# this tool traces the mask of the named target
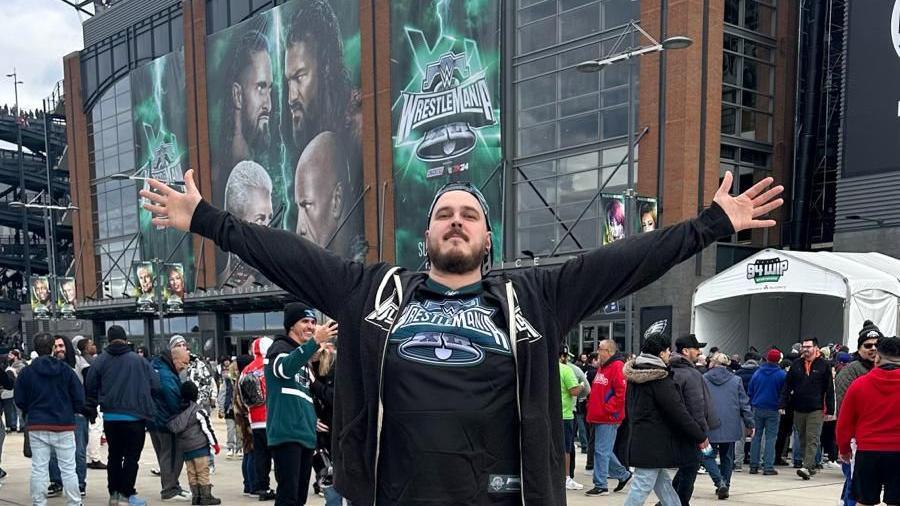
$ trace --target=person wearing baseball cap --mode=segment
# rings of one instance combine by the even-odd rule
[[[765,178],[737,198],[729,194],[734,176],[727,171],[713,201],[697,218],[588,251],[552,269],[527,268],[499,273],[491,269],[494,225],[500,221],[498,210],[474,184],[451,182],[437,191],[421,235],[423,272],[381,262],[366,265],[339,257],[292,233],[247,223],[204,202],[191,171],[186,172],[184,192],[150,179],[150,191],[141,191],[155,225],[197,233],[239,257],[289,293],[338,320],[345,331],[339,344],[340,374],[335,387],[334,432],[343,435],[334,452],[335,488],[351,502],[363,504],[532,504],[560,505],[566,503],[563,473],[561,393],[556,376],[559,344],[579,322],[608,303],[647,285],[720,238],[747,229],[775,226],[765,215],[782,205],[780,185],[769,189],[773,179]],[[446,469],[470,469],[470,473],[447,480]],[[395,196],[404,213],[422,212],[405,204],[405,195]],[[465,179],[468,173],[454,173],[447,178]]]
[[[750,474],[757,474],[762,466],[764,475],[769,476],[778,474],[774,468],[775,460],[776,441],[780,422],[779,404],[780,394],[785,382],[786,373],[781,369],[780,364],[782,353],[776,349],[771,349],[766,353],[765,361],[756,371],[751,378],[748,389],[756,430],[751,443]],[[763,437],[765,437],[765,453],[760,467],[760,454]]]
[[[704,342],[700,342],[694,334],[686,334],[678,337],[675,341],[675,351],[671,356],[669,363],[672,370],[675,383],[683,399],[688,412],[705,433],[709,432],[710,428],[717,427],[719,423],[711,404],[711,396],[701,373],[696,366],[697,358],[701,353],[701,349],[708,345]],[[701,454],[697,449],[693,459],[679,467],[673,479],[673,485],[681,500],[682,504],[689,504],[693,493],[695,481],[700,468]]]

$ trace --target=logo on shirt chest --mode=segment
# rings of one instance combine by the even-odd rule
[[[482,363],[486,350],[504,354],[511,354],[510,344],[507,334],[495,324],[492,318],[496,310],[480,305],[478,297],[467,300],[456,300],[413,302],[406,306],[398,320],[391,338],[392,342],[399,343],[398,354],[403,358],[422,363],[446,366],[470,366]]]

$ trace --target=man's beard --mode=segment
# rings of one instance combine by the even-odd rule
[[[483,256],[479,255],[480,247],[474,251],[467,253],[454,249],[446,253],[440,252],[437,247],[429,247],[429,252],[428,256],[432,267],[442,272],[453,274],[464,274],[469,273],[481,267],[483,260]]]
[[[293,117],[291,122],[292,132],[292,139],[299,155],[304,150],[307,145],[321,130],[321,126],[319,120],[320,116],[318,108],[313,105],[309,107],[299,104],[298,106],[302,109],[303,115],[299,125],[294,124]]]
[[[270,144],[270,124],[271,120],[263,124],[257,116],[256,121],[241,121],[241,128],[242,134],[254,153],[257,154],[266,151]]]

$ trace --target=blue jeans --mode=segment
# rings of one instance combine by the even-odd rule
[[[324,488],[325,506],[342,506],[344,500],[342,496],[331,486]]]
[[[625,479],[629,476],[629,471],[622,465],[613,452],[616,436],[619,425],[615,424],[593,424],[595,441],[594,456],[593,482],[595,487],[602,489],[608,489],[608,476],[621,481]]]
[[[77,413],[75,416],[76,423],[75,434],[76,454],[75,452],[76,466],[76,472],[80,489],[85,491],[86,487],[86,450],[89,433],[88,423],[85,417]],[[57,456],[53,453],[50,460],[49,474],[51,483],[61,484],[62,482]]]
[[[705,467],[710,477],[717,488],[723,485],[730,488],[734,459],[735,442],[729,443],[711,443],[714,451],[710,456],[704,456],[703,461]],[[716,462],[716,453],[719,457],[719,463]]]
[[[856,506],[857,502],[853,497],[851,481],[851,465],[847,463],[842,462],[841,465],[842,470],[845,480],[841,498],[844,506]]]
[[[765,447],[762,467],[765,471],[774,470],[775,447],[780,419],[780,415],[778,411],[773,409],[753,408],[753,412],[756,430],[752,439],[750,457],[750,468],[753,469],[760,467],[760,453],[763,440],[763,433],[765,433]]]
[[[643,506],[651,491],[653,491],[663,506],[680,506],[682,502],[672,486],[671,479],[666,469],[657,469],[635,468],[629,492],[623,506]]]
[[[586,452],[588,448],[588,436],[586,426],[585,414],[580,413],[576,413],[575,417],[576,421],[577,438],[581,451]]]
[[[81,500],[76,473],[75,456],[76,447],[74,432],[29,431],[29,437],[32,454],[32,467],[30,487],[33,506],[45,506],[47,502],[46,493],[49,482],[49,464],[51,453],[56,452],[61,471],[62,483],[67,506],[77,506],[81,504]]]
[[[255,491],[254,488],[255,481],[254,452],[244,452],[242,460],[243,491],[246,493],[251,493]]]

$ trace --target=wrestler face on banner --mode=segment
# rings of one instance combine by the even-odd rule
[[[46,305],[50,303],[51,295],[47,279],[42,277],[36,277],[33,282],[32,287],[34,295],[38,303]]]
[[[168,290],[170,294],[179,298],[183,299],[185,290],[184,280],[184,276],[180,266],[170,266],[168,273]]]
[[[153,274],[151,268],[145,265],[140,265],[137,270],[137,274],[139,283],[139,287],[142,294],[153,294]]]
[[[232,159],[236,161],[252,159],[254,154],[266,150],[270,143],[270,115],[272,107],[272,63],[269,53],[268,41],[264,35],[257,31],[251,31],[244,35],[235,51],[231,81],[231,105],[233,110],[232,141],[231,151]]]
[[[76,292],[75,283],[74,279],[68,279],[60,282],[60,288],[65,305],[66,304],[75,305],[76,297]]]

